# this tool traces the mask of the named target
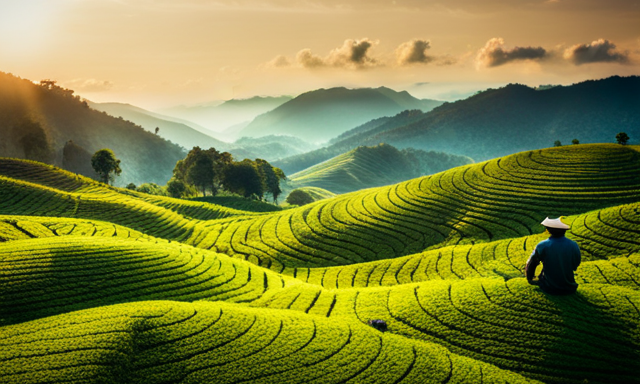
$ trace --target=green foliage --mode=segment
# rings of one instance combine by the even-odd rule
[[[120,160],[116,158],[113,151],[105,148],[97,151],[91,158],[91,164],[96,173],[100,175],[101,178],[104,183],[109,184],[109,181],[114,181],[114,176],[119,176],[122,171],[120,167]]]
[[[225,190],[238,194],[247,198],[254,195],[261,199],[266,189],[265,181],[260,170],[256,162],[246,159],[240,162],[234,162],[224,167],[222,180]]]
[[[554,143],[554,147],[558,147],[562,146],[562,144],[560,140],[556,140]]]
[[[133,183],[129,183],[126,187],[126,189],[131,190],[136,190],[137,188],[137,186]]]
[[[301,189],[295,189],[287,196],[286,203],[293,205],[302,206],[314,202],[314,198],[307,192]]]
[[[164,188],[154,183],[144,183],[137,187],[136,191],[152,195],[163,196],[167,196],[167,190]]]
[[[616,139],[618,144],[625,145],[628,143],[629,137],[625,132],[621,132],[616,135]]]
[[[582,382],[637,383],[640,369],[640,193],[640,154],[635,146],[581,144],[521,153],[392,185],[350,193],[302,207],[268,213],[244,212],[203,202],[182,200],[119,189],[41,163],[0,158],[0,342],[0,382],[84,381],[89,383],[128,380],[135,382],[346,382],[369,383],[514,382],[577,383]],[[564,297],[549,296],[525,281],[521,271],[528,254],[545,236],[540,220],[563,215],[572,228],[566,234],[578,242],[584,257],[575,279],[580,285],[575,295]],[[384,319],[389,331],[381,334],[365,324],[372,319]]]
[[[576,145],[580,143],[578,139],[573,139],[572,142],[573,145]]]

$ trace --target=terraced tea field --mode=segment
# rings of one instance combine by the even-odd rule
[[[0,158],[0,383],[48,383],[52,382],[121,383],[486,383],[639,383],[640,375],[640,148],[615,145],[578,145],[517,154],[393,185],[341,195],[299,208],[272,212],[249,212],[207,203],[151,196],[107,186],[43,164]],[[546,238],[540,220],[560,215],[572,226],[567,236],[579,242],[583,259],[576,273],[577,294],[563,297],[549,296],[526,282],[521,271],[535,244]],[[386,321],[387,333],[366,325],[372,318]]]

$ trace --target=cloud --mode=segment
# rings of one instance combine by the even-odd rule
[[[616,50],[616,45],[605,39],[600,39],[587,44],[578,44],[566,49],[563,55],[564,58],[576,65],[580,65],[588,63],[605,62],[615,62],[624,64],[629,62],[628,52],[621,52]]]
[[[291,61],[285,56],[283,55],[279,55],[275,57],[275,58],[265,64],[269,67],[278,68],[287,67],[291,66]]]
[[[113,88],[114,84],[110,81],[105,80],[87,79],[75,79],[64,83],[64,86],[77,92],[91,92],[89,93],[102,92],[107,91]]]
[[[313,69],[324,67],[329,67],[351,69],[362,69],[379,65],[377,61],[369,56],[370,49],[377,44],[377,41],[373,41],[367,38],[358,40],[348,39],[344,41],[342,46],[332,50],[325,58],[314,54],[310,49],[304,49],[298,52],[296,56],[296,63],[304,68]]]
[[[415,39],[410,41],[402,43],[396,50],[396,57],[399,65],[407,65],[420,63],[425,64],[435,60],[432,56],[427,56],[426,51],[431,48],[430,42],[426,40]]]
[[[477,68],[484,67],[494,67],[506,64],[513,61],[522,60],[538,60],[547,58],[549,56],[549,52],[541,47],[515,47],[511,49],[504,48],[504,40],[501,38],[493,38],[486,42],[484,47],[479,50],[475,60]]]

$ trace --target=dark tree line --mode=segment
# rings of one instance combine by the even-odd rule
[[[205,196],[208,190],[214,197],[220,190],[238,194],[247,198],[252,197],[263,199],[266,194],[270,194],[276,204],[279,195],[281,194],[280,181],[286,178],[282,170],[272,166],[266,161],[262,159],[235,161],[229,152],[220,152],[214,148],[204,150],[199,147],[194,147],[187,155],[185,159],[178,161],[173,171],[174,177],[167,185],[167,192],[175,197],[182,197],[188,193],[189,188],[196,188]]]

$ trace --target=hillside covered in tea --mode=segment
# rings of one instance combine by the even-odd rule
[[[570,146],[523,152],[390,185],[348,193],[300,207],[270,212],[255,212],[204,202],[159,197],[113,187],[39,162],[1,158],[0,166],[0,383],[88,382],[173,383],[310,383],[640,383],[640,352],[640,146],[601,144]],[[583,260],[575,275],[580,286],[575,296],[553,297],[528,284],[521,271],[527,258],[544,235],[540,220],[563,215],[572,228],[566,235],[579,243]],[[371,320],[383,320],[389,328],[385,333],[366,325]]]

